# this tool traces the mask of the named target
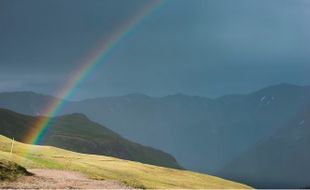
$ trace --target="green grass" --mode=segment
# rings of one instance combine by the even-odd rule
[[[0,158],[13,161],[26,168],[43,168],[67,170],[82,172],[90,177],[90,178],[102,180],[107,179],[113,179],[118,180],[132,187],[141,188],[161,189],[172,188],[203,188],[221,189],[223,188],[238,189],[251,188],[248,186],[233,182],[216,177],[211,176],[188,171],[167,168],[149,165],[136,162],[119,159],[111,157],[77,153],[57,148],[46,146],[39,146],[31,145],[15,142],[13,154],[11,157],[10,154],[11,140],[3,136],[0,136]],[[27,151],[31,153],[25,156]]]

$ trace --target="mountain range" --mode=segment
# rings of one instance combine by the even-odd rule
[[[298,133],[296,127],[292,127],[297,122],[306,124],[306,119],[301,119],[310,102],[310,87],[287,84],[278,85],[270,86],[249,94],[229,95],[214,99],[203,97],[179,94],[162,97],[152,97],[141,94],[132,94],[121,96],[96,98],[79,101],[67,101],[65,107],[59,115],[79,112],[84,114],[92,120],[109,127],[114,131],[129,139],[139,143],[154,147],[170,153],[175,156],[179,163],[186,168],[191,170],[213,174],[247,183],[255,187],[268,188],[284,187],[288,184],[292,187],[298,188],[310,185],[301,181],[308,179],[304,176],[299,180],[292,176],[298,171],[294,165],[281,166],[276,164],[287,163],[283,158],[288,156],[291,162],[298,156],[302,158],[307,154],[308,140],[303,140],[299,144],[290,140],[290,134]],[[56,97],[27,92],[0,93],[0,107],[8,108],[21,113],[33,115],[40,115],[40,110]],[[261,178],[262,173],[256,172],[248,173],[244,171],[264,171],[264,174],[269,173],[274,176],[282,176],[284,167],[287,174],[286,178],[279,178],[272,183],[272,176],[265,175],[265,178]],[[307,163],[299,161],[300,166],[309,169]],[[301,139],[309,139],[308,133],[304,132]],[[268,156],[253,158],[257,153]],[[282,136],[284,140],[275,142],[278,136]],[[274,155],[281,149],[280,157]],[[279,159],[271,164],[269,159]],[[287,146],[292,146],[293,155]],[[285,135],[285,131],[293,130]],[[280,179],[287,179],[286,182]],[[240,167],[244,163],[244,167]]]
[[[239,156],[239,157],[226,166],[218,175],[231,179],[245,182],[243,183],[251,184],[257,188],[296,188],[309,188],[310,175],[308,175],[310,168],[310,153],[309,149],[310,145],[310,108],[308,104],[306,109],[300,113],[296,114],[296,117],[291,120],[285,127],[278,130],[275,134],[268,138],[262,140]]]

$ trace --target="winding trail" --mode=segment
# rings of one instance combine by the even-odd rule
[[[27,170],[35,175],[33,176],[25,176],[20,178],[13,182],[0,182],[0,188],[3,189],[61,189],[128,189],[129,187],[116,180],[95,180],[89,179],[84,175],[80,173],[76,172],[58,170],[40,169]]]

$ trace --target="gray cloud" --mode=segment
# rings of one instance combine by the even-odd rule
[[[168,2],[154,14],[150,16],[125,40],[112,52],[108,61],[97,68],[85,82],[81,84],[74,98],[81,98],[105,95],[116,95],[135,92],[140,92],[158,96],[180,92],[190,94],[209,96],[217,96],[230,93],[248,92],[272,84],[283,82],[289,82],[299,84],[310,84],[310,79],[307,75],[310,45],[310,27],[308,23],[310,5],[307,0],[198,0],[192,1],[182,0]],[[48,93],[53,93],[75,68],[80,64],[80,60],[95,48],[99,40],[110,34],[147,2],[142,0],[126,1],[90,0],[70,0],[62,1],[58,0],[42,1],[37,0],[19,1],[13,1],[1,0],[0,6],[0,75],[8,74],[13,76],[15,83],[2,83],[1,91],[5,91],[7,85],[16,90],[21,88]],[[38,76],[26,80],[22,76]],[[19,80],[23,85],[17,85]]]

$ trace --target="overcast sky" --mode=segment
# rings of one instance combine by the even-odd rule
[[[121,42],[118,47],[114,49],[109,60],[101,64],[80,86],[71,99],[78,99],[101,96],[120,95],[138,92],[154,96],[160,96],[178,93],[214,97],[232,93],[246,93],[266,86],[283,82],[297,84],[310,84],[310,26],[309,22],[310,14],[310,1],[306,0],[171,0],[166,3],[158,10],[144,20],[127,39]],[[11,0],[0,0],[0,91],[16,91],[27,90],[49,94],[55,94],[59,88],[86,56],[94,50],[101,39],[115,31],[121,24],[133,16],[142,7],[148,2],[143,0]]]

